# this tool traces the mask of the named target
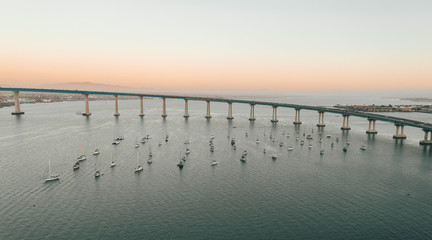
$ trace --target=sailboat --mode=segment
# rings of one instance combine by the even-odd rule
[[[49,171],[48,175],[49,174],[47,178],[45,178],[45,182],[47,182],[59,180],[59,176],[56,174],[52,174],[51,170],[50,161],[49,159]]]
[[[84,154],[83,153],[83,147],[81,143],[80,145],[80,153],[81,155],[76,159],[79,161],[83,161],[87,159],[86,155]]]
[[[80,167],[80,162],[78,161],[74,164],[73,169],[74,170],[78,170]],[[76,159],[76,151],[75,149],[75,154],[74,159]]]
[[[149,146],[149,156],[151,159],[152,155],[152,149],[150,144]]]
[[[95,176],[94,174],[95,178],[96,178],[100,177],[101,173],[100,172],[97,168],[96,163],[96,158],[94,158],[95,160]]]
[[[139,165],[138,160],[138,149],[136,152],[136,163],[137,167],[135,169],[135,173],[141,172],[143,170],[143,166],[141,165]]]
[[[114,153],[112,151],[112,161],[110,165],[110,167],[115,167],[116,166],[116,162],[114,160],[114,156],[113,158]]]
[[[99,155],[100,154],[100,150],[97,148],[96,147],[93,153],[93,155]]]

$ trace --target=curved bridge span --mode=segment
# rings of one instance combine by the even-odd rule
[[[73,90],[49,89],[27,88],[0,88],[0,91],[12,91],[15,95],[15,112],[12,112],[12,115],[20,115],[25,113],[20,110],[19,97],[19,92],[59,93],[72,94],[79,94],[85,96],[85,111],[84,116],[90,116],[88,95],[112,95],[115,99],[115,111],[114,116],[119,116],[118,107],[118,96],[134,96],[139,97],[141,101],[140,116],[144,117],[143,108],[143,98],[161,98],[163,102],[162,117],[167,117],[166,108],[166,99],[183,99],[185,102],[185,118],[189,118],[188,109],[188,101],[203,101],[207,102],[207,109],[206,118],[211,118],[210,107],[210,102],[224,102],[228,103],[228,114],[227,119],[233,119],[232,112],[232,104],[234,103],[250,105],[250,121],[255,121],[254,106],[259,105],[271,106],[273,109],[273,115],[271,121],[275,123],[278,122],[277,117],[277,108],[279,107],[296,109],[294,124],[301,124],[300,113],[301,110],[309,110],[319,112],[318,127],[324,127],[324,113],[328,113],[339,114],[343,116],[343,121],[342,130],[350,130],[349,121],[350,116],[365,118],[369,121],[369,128],[365,133],[372,134],[376,134],[375,123],[378,120],[393,123],[396,127],[396,133],[393,137],[396,139],[403,139],[407,137],[404,134],[404,127],[408,126],[422,129],[425,133],[424,140],[420,141],[420,145],[432,145],[432,124],[424,122],[408,119],[389,116],[371,113],[355,111],[350,111],[328,107],[323,107],[273,102],[223,98],[207,97],[202,97],[179,95],[146,94],[140,93],[111,92],[97,91]]]

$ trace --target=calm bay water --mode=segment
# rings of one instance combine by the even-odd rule
[[[75,113],[84,109],[84,102],[69,102],[45,104],[21,105],[26,115],[19,117],[10,116],[11,108],[0,109],[0,239],[260,239],[432,239],[432,150],[418,145],[424,134],[420,129],[406,128],[408,139],[402,143],[390,138],[396,129],[389,123],[377,123],[378,135],[369,137],[365,134],[368,124],[367,120],[352,117],[350,123],[352,130],[346,134],[341,132],[342,117],[330,114],[325,115],[326,126],[323,131],[325,155],[320,155],[319,133],[316,127],[318,116],[317,112],[302,111],[301,116],[303,123],[297,130],[293,124],[294,110],[278,109],[279,124],[270,124],[271,107],[255,106],[257,122],[249,123],[249,105],[234,104],[234,120],[227,121],[227,104],[211,103],[212,120],[205,120],[205,102],[189,102],[190,119],[186,121],[182,118],[184,102],[179,100],[167,100],[167,120],[160,118],[162,102],[156,99],[146,99],[144,120],[138,117],[139,100],[124,100],[119,102],[121,117],[113,118],[114,101],[90,102],[91,118],[86,118]],[[344,102],[334,96],[323,99],[299,98],[268,99],[274,101],[319,105],[331,105]],[[148,134],[153,138],[138,148],[140,163],[144,165],[144,171],[139,174],[134,173],[136,162],[135,142]],[[88,158],[77,172],[72,170],[75,159],[75,152],[80,153],[80,144]],[[54,173],[60,174],[60,182],[43,183],[49,159]],[[314,135],[311,149],[296,140],[297,132]],[[416,113],[395,113],[394,115],[431,122],[431,115]],[[182,171],[176,166],[187,147],[192,150]],[[110,145],[114,137],[121,134],[126,138],[118,147]],[[362,103],[389,104],[389,99],[366,99]],[[208,141],[211,135],[215,136],[215,151],[211,154]],[[150,144],[153,154],[153,164],[146,164]],[[247,162],[242,164],[239,160],[244,149],[248,151]],[[341,150],[347,138],[351,142],[347,154]],[[232,150],[228,136],[236,139],[237,150]],[[112,152],[117,163],[115,168],[109,168]],[[98,179],[94,178],[95,167],[104,174]],[[102,151],[98,157],[92,156],[95,147]],[[367,151],[360,151],[360,145],[368,145]],[[218,166],[210,166],[211,160],[218,160]],[[186,139],[192,140],[188,146],[183,143]],[[273,153],[277,154],[277,160],[270,159]],[[293,146],[294,152],[287,151],[288,146]],[[163,141],[169,133],[169,142]],[[270,134],[277,140],[271,141]],[[262,153],[265,146],[267,154]]]

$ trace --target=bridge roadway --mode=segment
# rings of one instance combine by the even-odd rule
[[[425,131],[432,131],[432,124],[424,122],[408,119],[370,113],[357,111],[350,111],[328,107],[303,105],[283,103],[262,101],[258,101],[237,99],[232,99],[212,97],[200,97],[177,95],[146,94],[140,93],[109,92],[99,91],[70,90],[52,89],[24,88],[0,88],[0,91],[27,92],[54,93],[76,94],[89,95],[102,95],[125,96],[147,97],[152,98],[158,98],[179,99],[201,101],[236,103],[255,105],[265,105],[275,107],[291,108],[301,110],[309,110],[321,112],[326,112],[344,115],[347,116],[354,116],[364,118],[371,120],[376,120],[394,123],[395,125],[404,126],[409,126],[422,129]]]

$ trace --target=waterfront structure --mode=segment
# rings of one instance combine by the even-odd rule
[[[0,88],[0,91],[10,91],[14,92],[15,102],[15,110],[11,115],[20,115],[25,113],[20,110],[19,92],[40,92],[53,93],[82,94],[85,98],[85,112],[81,115],[88,116],[92,115],[89,109],[89,95],[111,95],[115,97],[115,116],[119,116],[118,101],[118,96],[135,96],[140,98],[140,112],[139,116],[143,117],[143,97],[161,98],[163,102],[162,117],[167,118],[166,105],[166,99],[185,99],[185,112],[184,116],[187,120],[189,116],[188,111],[188,100],[201,101],[206,101],[207,107],[206,118],[211,119],[210,108],[210,102],[224,102],[228,103],[228,115],[227,119],[233,119],[232,112],[232,103],[247,104],[251,105],[249,121],[255,121],[254,109],[255,105],[272,106],[273,112],[271,122],[278,123],[277,114],[277,107],[290,108],[295,109],[295,120],[293,124],[301,124],[300,115],[300,110],[306,110],[317,111],[319,115],[318,127],[324,127],[324,113],[342,114],[343,118],[342,130],[350,130],[349,121],[350,116],[363,118],[367,118],[369,122],[369,129],[365,132],[368,134],[378,134],[374,124],[378,120],[395,124],[396,128],[395,139],[404,139],[407,137],[404,133],[404,127],[408,126],[422,129],[425,133],[425,139],[419,142],[422,145],[432,145],[432,136],[429,140],[429,133],[432,132],[432,124],[413,120],[364,112],[356,111],[352,111],[344,109],[293,104],[233,99],[205,97],[198,97],[175,95],[162,95],[152,94],[130,93],[91,91],[68,90],[52,89],[22,88]]]

